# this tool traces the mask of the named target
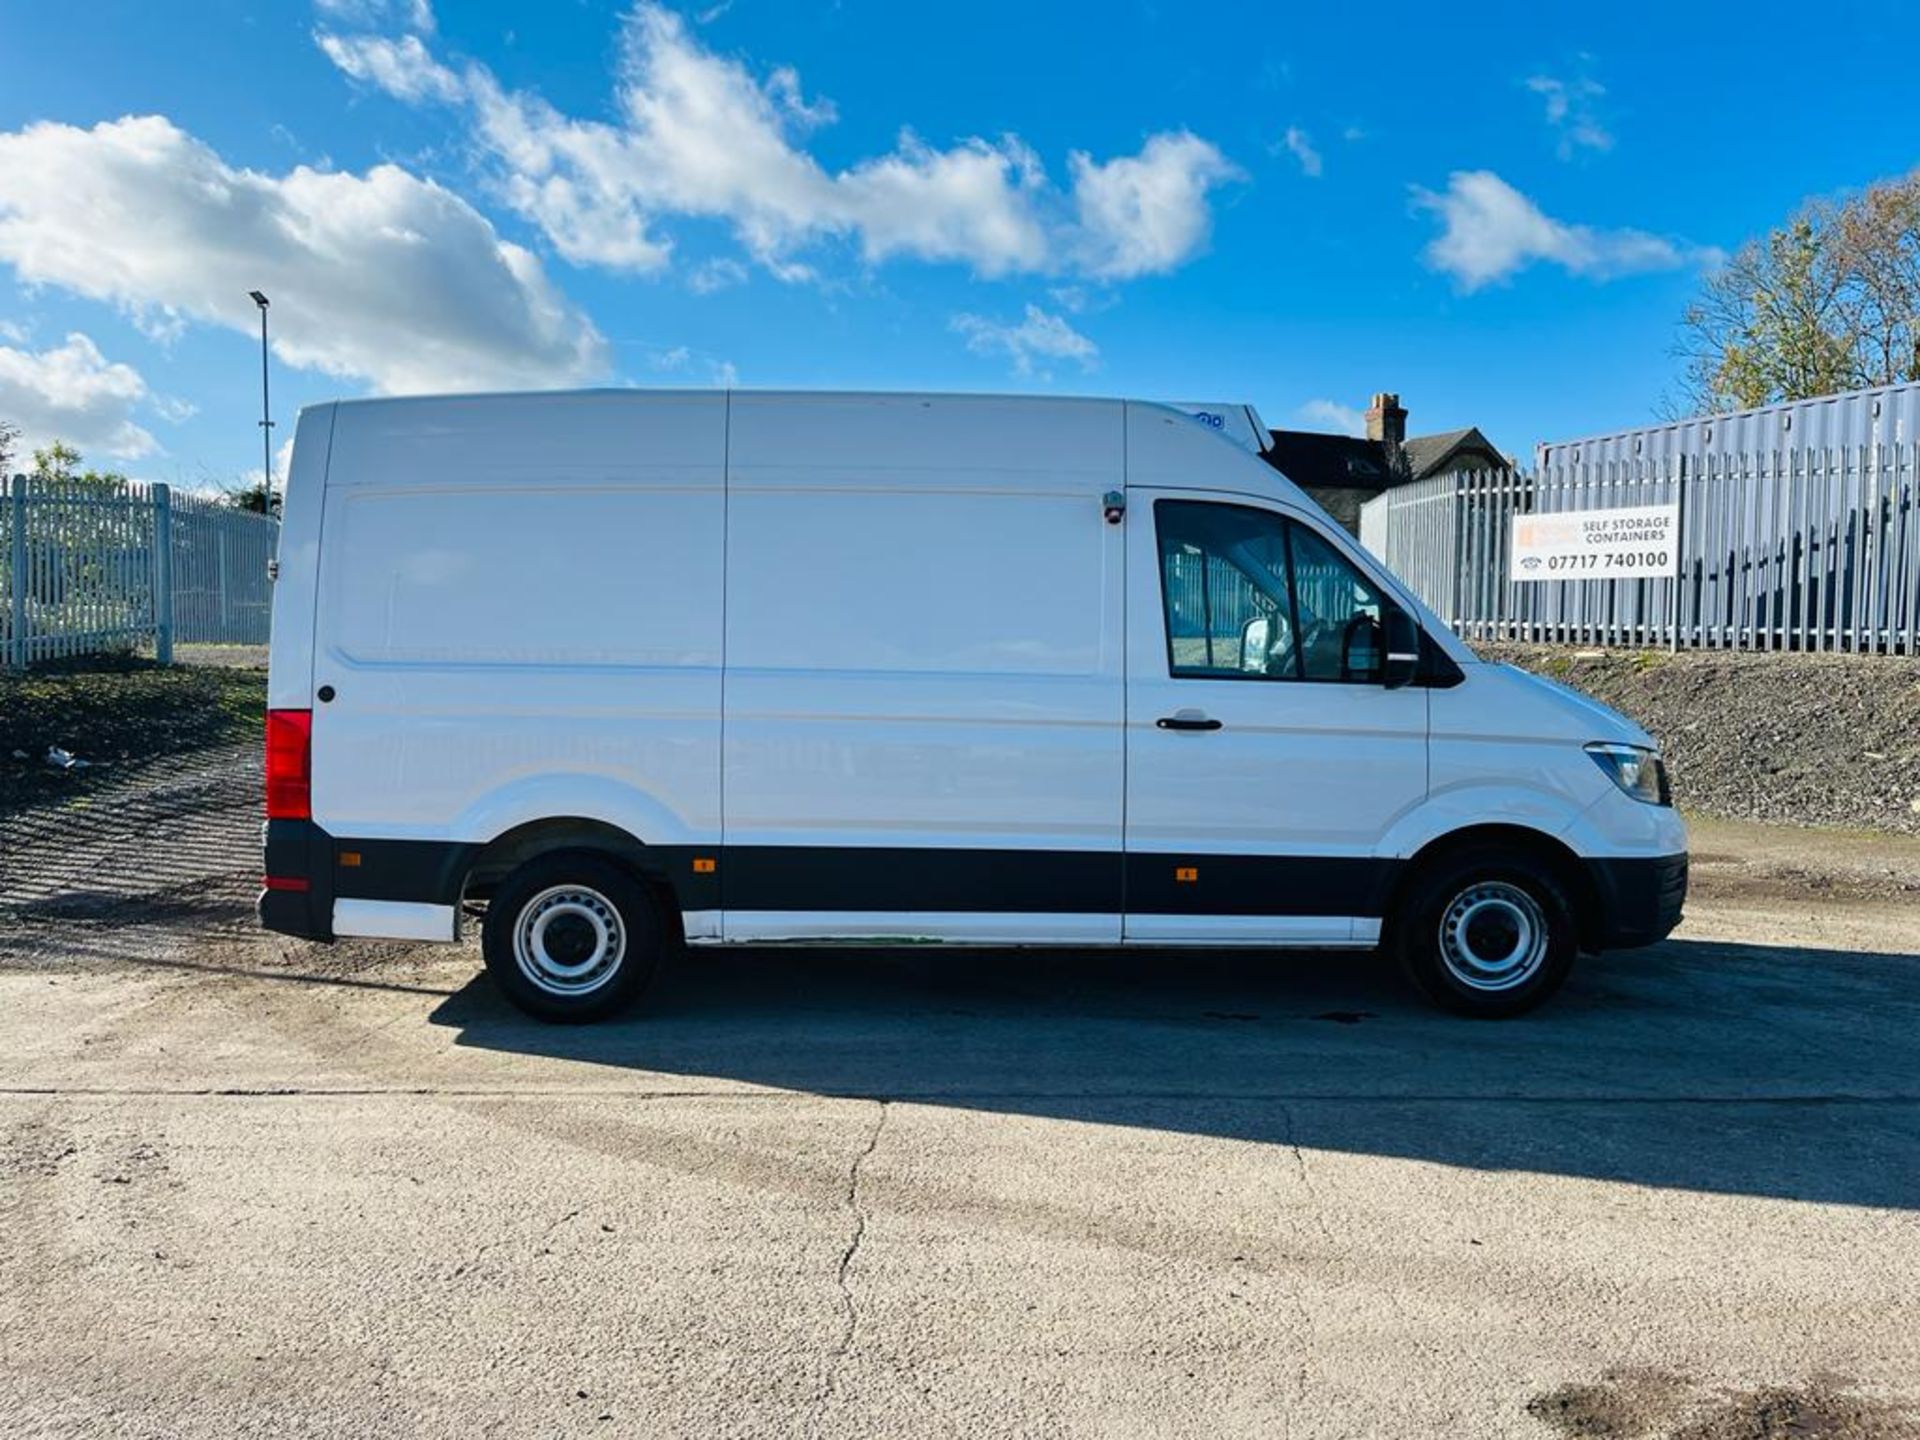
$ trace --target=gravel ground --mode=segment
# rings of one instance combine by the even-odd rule
[[[1895,657],[1642,651],[1574,651],[1563,647],[1476,645],[1477,653],[1559,679],[1634,717],[1659,739],[1668,758],[1678,802],[1684,810],[1716,816],[1793,825],[1824,825],[1920,835],[1920,662]]]

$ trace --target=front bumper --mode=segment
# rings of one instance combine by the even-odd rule
[[[1599,950],[1631,948],[1651,944],[1665,938],[1680,923],[1688,882],[1688,854],[1683,853],[1651,858],[1604,858],[1585,861],[1598,907],[1587,938],[1589,948]]]

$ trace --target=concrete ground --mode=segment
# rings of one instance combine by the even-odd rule
[[[673,969],[631,1019],[583,1030],[540,1026],[505,1008],[466,949],[307,945],[252,933],[225,887],[120,911],[43,896],[0,924],[0,1414],[13,1435],[1276,1436],[1908,1436],[1920,1423],[1920,843],[1703,824],[1696,896],[1675,940],[1586,964],[1552,1006],[1521,1022],[1470,1024],[1422,1008],[1377,961],[1235,956],[884,952],[698,954]]]

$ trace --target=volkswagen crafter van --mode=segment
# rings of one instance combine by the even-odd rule
[[[1655,942],[1677,924],[1687,878],[1686,843],[1654,741],[1634,723],[1568,689],[1477,657],[1289,481],[1209,413],[1119,400],[717,392],[573,393],[350,401],[301,413],[285,500],[272,626],[263,925],[294,936],[456,940],[465,914],[481,913],[485,965],[514,1004],[548,1019],[597,1019],[629,1003],[671,946],[860,941],[993,945],[1392,949],[1427,996],[1466,1015],[1513,1015],[1555,992],[1579,953]]]

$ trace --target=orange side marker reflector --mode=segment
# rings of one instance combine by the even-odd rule
[[[695,857],[691,865],[695,874],[708,874],[715,873],[717,866],[716,859],[708,857]]]
[[[352,868],[361,866],[362,861],[361,852],[349,851],[343,851],[338,854],[338,864],[342,867]]]
[[[1195,883],[1198,879],[1198,867],[1177,867],[1175,873],[1176,881],[1182,883]]]

